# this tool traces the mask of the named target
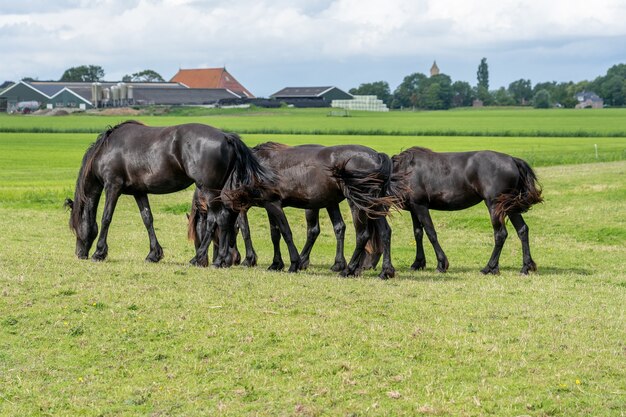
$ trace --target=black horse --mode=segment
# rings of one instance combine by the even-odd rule
[[[337,240],[337,249],[333,269],[341,272],[343,276],[356,275],[360,272],[367,243],[374,230],[381,237],[384,257],[380,278],[393,277],[395,273],[390,256],[391,231],[385,217],[389,208],[399,200],[389,188],[391,172],[391,161],[387,155],[379,153],[370,148],[358,145],[341,145],[337,146],[305,145],[291,147],[286,145],[269,142],[253,147],[253,152],[262,165],[276,174],[275,188],[263,190],[245,187],[234,193],[233,206],[238,206],[245,210],[250,206],[260,206],[267,210],[274,249],[274,257],[270,269],[279,271],[284,265],[280,251],[280,236],[282,235],[289,249],[291,265],[289,271],[293,272],[306,267],[312,247],[319,233],[319,209],[326,208],[331,218]],[[305,209],[308,227],[307,240],[301,254],[297,253],[287,220],[282,209],[287,206]],[[357,235],[355,250],[350,263],[346,265],[343,250],[345,227],[338,204],[346,198],[352,210]],[[252,246],[244,234],[247,249]],[[190,222],[190,230],[196,227]]]
[[[107,233],[118,198],[122,194],[133,195],[150,238],[150,250],[146,261],[157,262],[163,257],[163,251],[155,235],[152,216],[147,195],[171,193],[184,189],[195,182],[199,197],[208,202],[209,215],[206,219],[206,236],[212,235],[215,228],[219,225],[224,243],[233,239],[228,233],[234,234],[233,225],[228,222],[232,216],[218,197],[227,181],[235,175],[239,184],[262,188],[261,183],[271,183],[272,177],[258,162],[250,150],[236,134],[225,133],[215,128],[200,124],[186,124],[168,127],[148,127],[136,121],[126,121],[103,132],[85,153],[77,179],[74,200],[66,199],[66,204],[71,210],[69,224],[76,236],[76,256],[85,260],[97,235],[96,211],[103,189],[106,195],[100,234],[92,260],[102,261],[108,254]],[[206,254],[211,239],[203,239],[192,262],[204,267],[209,263]],[[225,244],[220,250],[219,266],[227,256],[227,248]]]
[[[429,209],[452,211],[468,208],[483,200],[487,206],[494,231],[495,245],[489,263],[481,270],[485,274],[499,274],[499,257],[507,235],[505,220],[507,216],[513,224],[522,243],[523,263],[521,273],[526,275],[530,271],[536,271],[536,265],[531,256],[528,237],[529,229],[521,214],[527,211],[532,205],[542,202],[541,191],[536,175],[528,164],[523,160],[501,153],[490,151],[439,153],[420,147],[414,147],[392,157],[393,165],[392,181],[396,181],[404,184],[403,190],[409,190],[403,197],[403,208],[411,213],[416,243],[416,257],[411,269],[425,269],[426,262],[422,242],[424,229],[435,250],[438,262],[437,271],[445,272],[449,265],[447,257],[438,242]]]

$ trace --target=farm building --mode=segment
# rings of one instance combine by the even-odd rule
[[[211,89],[191,89],[179,83],[139,83],[101,82],[94,83],[88,82],[65,82],[21,81],[0,92],[0,104],[4,103],[7,112],[17,111],[21,107],[20,103],[38,103],[40,107],[57,108],[59,107],[89,109],[96,107],[115,107],[131,105],[214,105],[223,100],[239,99],[242,97],[229,90],[221,88]]]
[[[584,91],[575,95],[578,102],[574,108],[603,108],[604,104],[603,99],[593,92],[588,92]]]
[[[173,76],[169,82],[180,83],[192,89],[227,89],[239,96],[247,98],[254,98],[255,96],[251,93],[242,85],[224,68],[208,68],[204,69],[179,69],[178,73]]]
[[[349,100],[354,97],[350,94],[345,92],[336,87],[286,87],[270,96],[270,98],[293,105],[297,107],[330,107],[333,100]]]

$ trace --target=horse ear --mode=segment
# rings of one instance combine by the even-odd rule
[[[64,202],[64,208],[69,208],[71,211],[73,208],[73,202],[70,198],[66,198]]]

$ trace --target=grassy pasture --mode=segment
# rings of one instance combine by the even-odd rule
[[[443,112],[393,112],[387,113],[351,112],[351,117],[328,117],[329,109],[308,109],[304,111],[297,109],[233,109],[229,110],[203,109],[194,111],[195,116],[179,116],[193,111],[180,110],[169,116],[102,116],[82,115],[65,117],[9,116],[0,114],[0,132],[38,132],[49,133],[53,132],[98,133],[108,125],[114,125],[129,118],[137,119],[149,125],[169,125],[183,123],[192,120],[212,125],[224,129],[241,133],[303,134],[381,135],[464,136],[611,137],[626,137],[626,109],[577,110],[567,109],[536,110],[530,109],[459,110]]]
[[[390,153],[417,144],[443,151],[492,148],[524,157],[537,166],[546,201],[525,216],[530,227],[531,249],[540,271],[528,277],[520,277],[521,247],[512,227],[502,255],[500,277],[479,275],[492,250],[492,234],[484,205],[455,213],[433,212],[439,238],[452,264],[448,274],[435,274],[433,250],[426,243],[427,271],[410,272],[414,249],[409,215],[396,212],[390,220],[394,232],[392,254],[398,277],[380,282],[372,270],[357,279],[341,279],[328,270],[334,255],[334,236],[327,215],[322,215],[322,232],[313,251],[310,269],[295,275],[265,271],[272,258],[266,215],[256,208],[251,211],[252,234],[261,261],[259,268],[199,269],[187,265],[194,248],[185,238],[185,215],[193,191],[151,197],[157,233],[167,255],[157,266],[142,262],[148,251],[147,236],[132,197],[121,198],[109,233],[109,259],[103,263],[77,261],[73,255],[74,239],[67,227],[68,214],[60,207],[63,198],[71,193],[82,155],[95,134],[1,133],[0,138],[0,415],[170,416],[207,415],[438,415],[623,416],[626,412],[626,209],[626,138],[434,137],[244,134],[249,145],[271,139],[289,143],[362,143]],[[287,210],[299,249],[305,241],[305,228],[302,211]],[[348,231],[346,245],[348,255],[355,241]],[[600,143],[599,162],[595,162],[594,143]],[[351,226],[347,207],[343,207],[349,231]]]

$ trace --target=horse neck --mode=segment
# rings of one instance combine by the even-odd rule
[[[81,172],[76,188],[74,198],[74,206],[71,217],[71,228],[76,231],[83,222],[87,222],[91,223],[96,221],[96,214],[103,187],[91,172],[86,173],[85,175]]]

